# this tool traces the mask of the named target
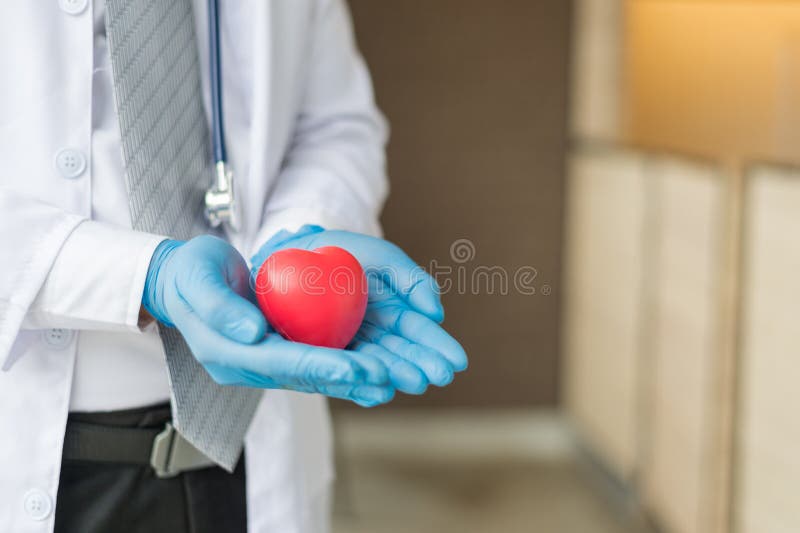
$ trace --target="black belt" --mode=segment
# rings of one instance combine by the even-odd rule
[[[65,461],[83,461],[152,466],[158,477],[172,477],[186,471],[215,466],[213,462],[193,446],[174,429],[170,422],[154,427],[128,427],[88,422],[83,420],[77,420],[71,415],[66,428],[62,457]]]

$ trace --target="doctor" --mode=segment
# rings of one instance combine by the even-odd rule
[[[0,19],[0,274],[0,532],[188,531],[327,532],[332,475],[331,440],[325,395],[371,406],[389,402],[397,391],[420,395],[428,385],[446,386],[467,364],[463,349],[438,326],[444,315],[431,280],[400,250],[379,238],[378,215],[387,190],[384,169],[385,125],[374,103],[368,73],[354,43],[345,0],[225,1],[218,16],[222,48],[222,99],[239,224],[216,231],[201,227],[203,193],[214,178],[207,127],[212,108],[207,8],[201,0],[45,0],[7,4]],[[366,267],[392,274],[371,277],[367,319],[348,350],[313,348],[284,340],[273,333],[252,303],[247,274],[274,250],[289,247],[312,249],[326,244],[348,248]]]

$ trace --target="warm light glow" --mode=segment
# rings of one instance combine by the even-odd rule
[[[754,158],[800,163],[800,1],[629,0],[627,12],[626,59],[626,134],[631,143],[671,149],[719,158],[735,163]]]

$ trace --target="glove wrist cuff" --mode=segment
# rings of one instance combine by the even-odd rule
[[[163,289],[160,285],[159,280],[159,273],[166,263],[168,259],[175,250],[185,243],[181,241],[171,240],[163,240],[156,248],[152,256],[146,277],[142,300],[142,304],[147,311],[158,321],[168,326],[173,326],[172,322],[167,315],[163,303]]]

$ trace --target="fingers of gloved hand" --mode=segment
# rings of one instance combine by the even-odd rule
[[[379,357],[372,353],[355,351],[349,348],[346,351],[347,355],[351,358],[366,371],[368,376],[375,376],[377,380],[380,377],[384,377],[383,385],[391,384],[391,379],[388,365]]]
[[[369,408],[388,403],[395,397],[395,389],[390,386],[379,387],[375,386],[358,386],[354,387],[342,386],[327,386],[319,393],[332,397],[352,401],[360,406]]]
[[[199,261],[192,264],[185,265],[184,272],[176,275],[175,284],[179,296],[195,312],[196,316],[211,328],[232,340],[247,344],[255,343],[264,337],[267,327],[266,320],[258,308],[250,301],[236,292],[229,283],[223,265],[205,261]]]
[[[332,397],[351,401],[363,407],[371,407],[390,402],[393,398],[395,393],[394,388],[390,386],[344,385],[316,386],[293,384],[280,385],[269,378],[241,369],[215,364],[206,364],[205,368],[216,382],[223,385],[231,385],[275,389],[281,388],[306,393],[317,393]]]
[[[426,391],[429,382],[424,372],[414,364],[377,344],[369,341],[362,336],[357,335],[356,340],[350,347],[354,352],[367,354],[379,358],[388,370],[391,383],[398,390],[405,393],[417,395],[422,394]]]
[[[419,368],[431,384],[438,386],[444,386],[452,382],[454,375],[453,369],[449,362],[437,351],[426,346],[415,343],[370,324],[364,324],[359,332],[359,337],[382,347],[396,356],[406,360]]]
[[[319,387],[331,385],[356,385],[360,384],[382,386],[389,383],[388,371],[383,364],[373,358],[354,358],[352,353],[342,350],[318,347],[287,341],[276,335],[272,335],[256,346],[253,354],[243,352],[241,356],[234,355],[230,358],[234,365],[242,366],[269,377],[278,382],[305,385],[320,391]]]
[[[383,386],[389,383],[387,370],[381,365],[370,364],[366,369],[346,351],[315,347],[287,341],[273,333],[258,343],[249,345],[237,343],[210,328],[187,306],[176,314],[175,323],[184,336],[195,357],[205,366],[221,366],[237,369],[242,379],[238,384],[263,388],[282,388],[303,387],[309,390],[318,391],[327,385],[370,385]]]
[[[382,305],[368,307],[365,320],[374,325],[387,330],[414,343],[425,346],[441,354],[450,364],[457,373],[467,369],[468,359],[462,346],[437,323],[429,318],[418,313],[401,304],[396,305],[386,302]]]
[[[204,367],[215,382],[221,385],[245,386],[266,389],[274,389],[285,388],[273,380],[265,376],[243,369],[216,363],[204,363]]]
[[[367,269],[367,277],[370,303],[377,303],[395,299],[400,301],[438,323],[444,321],[444,309],[441,303],[438,285],[432,277],[420,267],[414,264],[414,270],[410,270],[406,267],[398,267],[388,262],[386,266]]]

